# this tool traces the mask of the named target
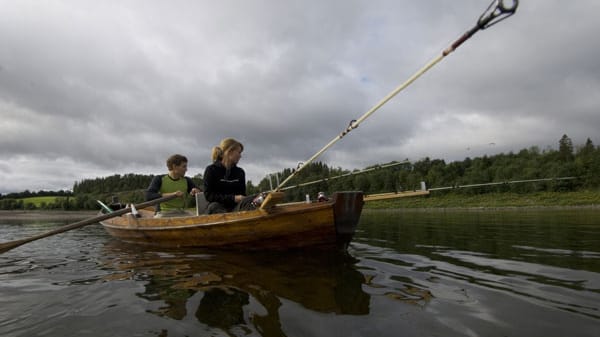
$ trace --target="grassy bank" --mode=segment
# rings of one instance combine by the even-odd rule
[[[555,192],[542,192],[521,194],[513,193],[493,193],[474,195],[468,195],[456,193],[436,193],[434,190],[429,196],[421,197],[410,197],[369,202],[365,204],[365,208],[377,209],[386,208],[492,208],[515,207],[563,207],[586,206],[596,206],[600,207],[600,191]]]
[[[30,203],[36,206],[37,207],[42,207],[43,205],[56,203],[66,199],[66,197],[52,196],[43,196],[39,197],[32,197],[24,198],[22,199],[24,204]]]

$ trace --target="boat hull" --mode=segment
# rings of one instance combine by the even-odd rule
[[[345,247],[352,240],[361,212],[364,201],[362,192],[339,192],[334,194],[330,201],[311,203],[280,204],[268,209],[207,215],[159,218],[153,218],[151,211],[140,210],[141,217],[135,217],[131,214],[113,218],[101,222],[105,229],[113,236],[126,242],[167,247],[215,247],[250,250],[299,248],[310,246],[328,246]]]

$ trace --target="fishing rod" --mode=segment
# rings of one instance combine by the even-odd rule
[[[517,184],[523,183],[540,182],[552,181],[554,182],[558,181],[571,180],[579,179],[580,177],[573,176],[571,177],[544,178],[536,179],[517,180],[509,181],[494,182],[488,183],[483,183],[462,185],[458,185],[442,187],[430,188],[427,190],[432,191],[438,191],[465,188],[481,187],[502,185]]]
[[[351,120],[347,128],[334,138],[320,150],[305,162],[300,164],[296,170],[282,182],[278,185],[274,191],[281,191],[282,187],[294,177],[298,173],[351,131],[355,129],[366,119],[382,106],[407,87],[427,71],[455,50],[478,31],[488,28],[509,17],[515,13],[518,6],[518,0],[512,0],[508,1],[502,0],[494,0],[483,13],[479,18],[475,26],[469,30],[447,48],[438,56],[428,63],[403,83],[395,89],[369,110],[356,120]]]
[[[292,186],[284,187],[279,190],[282,191],[288,190],[294,188],[303,187],[314,184],[322,182],[326,182],[337,179],[354,175],[359,174],[366,173],[371,171],[378,170],[395,166],[406,164],[410,164],[410,161],[406,160],[407,161],[397,162],[381,165],[377,165],[373,167],[358,171],[349,172],[344,174],[332,177],[329,177],[321,179],[308,182],[300,183]]]

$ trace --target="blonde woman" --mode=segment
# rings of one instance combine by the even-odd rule
[[[244,148],[242,144],[233,138],[227,138],[222,140],[219,146],[214,147],[212,151],[212,157],[213,163],[206,167],[204,174],[204,195],[209,204],[206,210],[208,214],[254,209],[252,202],[253,197],[246,197],[246,186],[245,173],[243,169],[237,166],[242,154]]]

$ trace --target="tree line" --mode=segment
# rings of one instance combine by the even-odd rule
[[[510,192],[525,193],[541,191],[572,191],[582,189],[596,189],[600,187],[600,147],[594,145],[589,137],[583,145],[575,146],[567,135],[563,135],[558,142],[558,149],[544,149],[534,146],[519,151],[473,158],[447,163],[441,159],[431,159],[427,157],[412,163],[406,161],[374,165],[363,170],[351,171],[317,162],[308,165],[293,178],[285,187],[286,201],[297,201],[304,200],[307,193],[311,199],[315,199],[318,192],[324,192],[329,195],[335,191],[352,190],[360,190],[367,194],[372,194],[420,189],[422,180],[429,187],[441,187],[525,180],[565,177],[576,177],[576,179],[542,181],[525,184],[504,184],[472,188],[440,191],[435,193],[461,193],[474,194],[492,192]],[[83,180],[75,183],[72,192],[66,191],[52,192],[48,191],[13,193],[0,196],[0,209],[24,209],[28,206],[17,203],[18,199],[41,194],[63,196],[60,200],[60,207],[64,209],[98,209],[97,199],[109,203],[115,199],[123,202],[132,203],[143,202],[144,192],[154,175],[143,175],[131,173]],[[252,181],[247,181],[247,194],[269,191],[293,173],[295,169],[287,168],[282,171],[266,175],[256,186]],[[198,186],[203,186],[202,174],[191,177]],[[189,200],[189,206],[193,207],[193,200]],[[308,182],[312,183],[305,186],[297,186]]]
[[[320,190],[327,193],[345,190],[361,190],[367,194],[394,192],[420,189],[423,181],[429,188],[438,187],[447,187],[519,180],[532,180],[565,177],[576,177],[576,179],[539,181],[525,184],[503,184],[465,189],[449,189],[435,193],[455,193],[476,194],[492,192],[510,192],[525,193],[543,191],[572,191],[580,189],[596,189],[600,187],[600,147],[595,147],[589,137],[583,145],[575,147],[568,135],[563,135],[558,142],[558,149],[548,149],[542,150],[536,146],[520,150],[517,154],[512,152],[473,158],[468,157],[463,160],[447,163],[441,159],[431,159],[427,157],[413,163],[402,162],[397,165],[375,165],[373,170],[363,173],[346,171],[339,168],[333,168],[321,163],[309,165],[287,184],[293,186],[309,181],[320,181],[307,186],[286,190],[286,197],[291,200],[303,200],[307,194],[314,199]],[[258,190],[267,190],[271,184],[267,176],[258,185]],[[293,172],[290,168],[278,173],[279,179],[283,180]],[[340,179],[321,181],[325,177],[333,177],[343,175]]]

